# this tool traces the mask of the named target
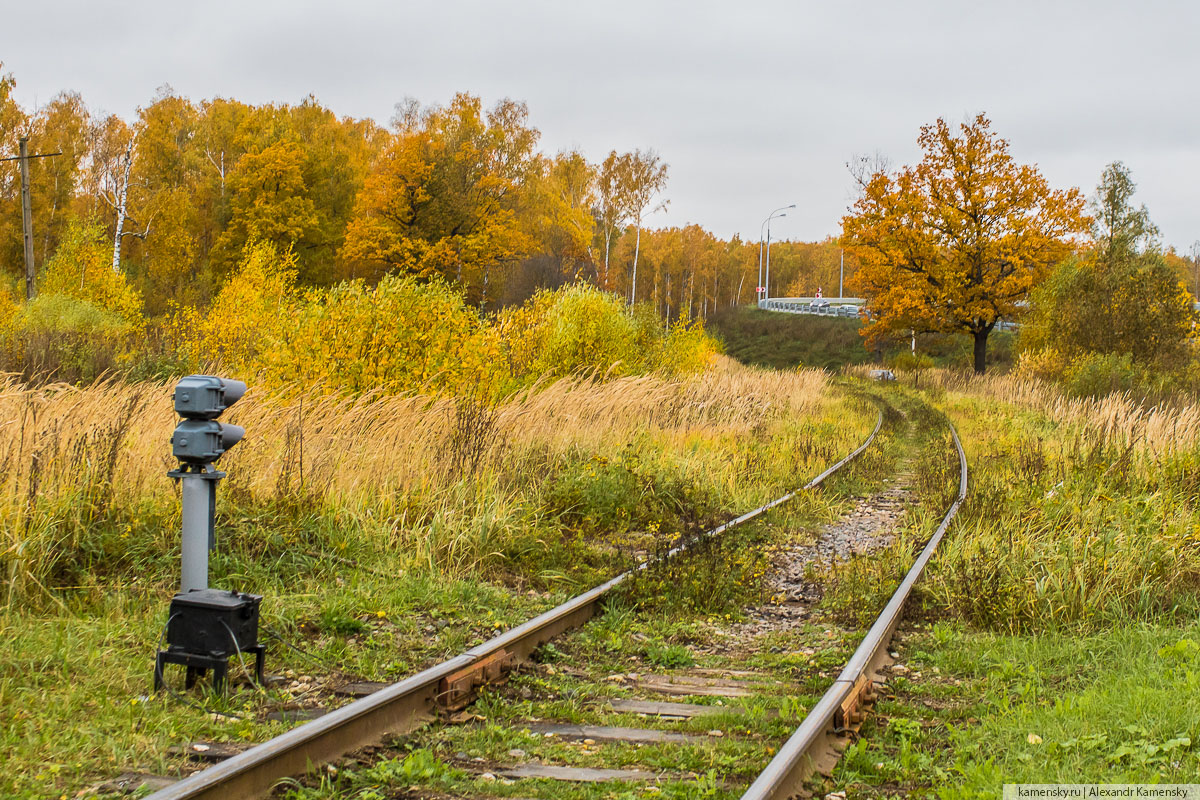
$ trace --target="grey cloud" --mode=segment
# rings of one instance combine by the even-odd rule
[[[779,224],[779,234],[813,239],[836,233],[850,184],[842,164],[855,153],[881,150],[899,164],[916,159],[918,126],[942,116],[955,121],[985,110],[1021,160],[1038,163],[1052,182],[1092,190],[1105,163],[1118,158],[1128,164],[1166,240],[1184,248],[1200,236],[1194,175],[1200,163],[1200,104],[1193,77],[1200,72],[1200,3],[1016,0],[1000,4],[934,0],[911,2],[550,2],[210,2],[202,4],[62,1],[9,9],[0,40],[0,57],[17,79],[22,103],[45,102],[61,89],[79,90],[91,107],[131,116],[165,82],[194,100],[219,95],[251,102],[295,102],[311,92],[339,114],[389,119],[393,104],[406,95],[441,103],[457,90],[477,92],[490,104],[504,95],[526,100],[549,151],[577,146],[595,160],[614,148],[655,147],[671,165],[670,208],[655,224],[700,223],[720,234],[756,238],[760,218],[777,206],[796,201],[799,209]]]

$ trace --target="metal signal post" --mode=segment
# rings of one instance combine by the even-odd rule
[[[168,648],[157,652],[154,680],[156,690],[164,685],[163,671],[167,664],[179,664],[187,669],[186,687],[191,688],[197,678],[213,670],[213,687],[224,686],[230,655],[248,653],[255,655],[255,675],[262,684],[266,648],[258,642],[260,595],[208,588],[208,555],[215,545],[214,531],[216,487],[225,474],[216,470],[212,464],[244,437],[245,429],[215,420],[246,393],[246,383],[207,375],[190,375],[180,380],[174,392],[174,410],[182,417],[171,438],[172,452],[180,466],[167,474],[182,483],[181,591],[172,598],[165,634]]]
[[[179,462],[179,467],[167,474],[182,483],[182,567],[181,592],[208,588],[208,552],[215,544],[214,530],[216,486],[225,475],[211,465],[244,437],[244,429],[238,426],[220,423],[215,419],[245,394],[246,386],[243,382],[204,375],[193,375],[183,378],[177,385],[174,396],[175,410],[183,419],[178,425],[171,439],[173,454]]]

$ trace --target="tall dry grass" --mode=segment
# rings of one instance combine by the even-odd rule
[[[955,420],[971,461],[971,491],[950,537],[944,541],[922,585],[928,600],[976,625],[1003,630],[1085,629],[1192,614],[1200,601],[1200,523],[1194,510],[1200,497],[1200,405],[1148,405],[1123,392],[1092,399],[1067,397],[1055,386],[1033,378],[1010,375],[991,376],[932,370],[928,382]]]
[[[367,396],[351,399],[330,395],[287,400],[252,391],[225,415],[225,420],[245,427],[248,436],[219,463],[229,475],[221,493],[240,505],[296,500],[314,508],[354,510],[368,504],[389,514],[416,491],[449,491],[468,471],[531,463],[526,456],[535,452],[542,461],[572,449],[618,445],[646,432],[672,442],[697,434],[752,435],[777,418],[812,414],[822,404],[828,380],[823,372],[766,373],[722,359],[704,375],[676,380],[652,375],[603,380],[575,377],[540,383],[496,405],[470,399],[413,395]],[[177,491],[165,473],[174,466],[168,441],[176,423],[169,384],[111,382],[83,387],[60,385],[29,388],[8,377],[0,383],[0,557],[11,598],[29,585],[44,586],[73,554],[87,549],[93,528],[119,526],[158,514],[164,543],[170,539],[178,506]],[[523,474],[509,479],[536,482],[537,475]]]
[[[945,370],[931,370],[928,377],[929,385],[976,397],[990,399],[1037,411],[1060,423],[1085,426],[1100,434],[1106,441],[1142,448],[1154,456],[1164,456],[1195,447],[1200,441],[1200,404],[1145,406],[1127,393],[1112,394],[1099,398],[1074,398],[1066,396],[1057,387],[1036,379],[1009,374],[996,376]]]

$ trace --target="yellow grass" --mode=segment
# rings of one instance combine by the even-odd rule
[[[929,383],[945,389],[1037,410],[1059,423],[1083,425],[1097,431],[1110,441],[1142,448],[1154,456],[1163,456],[1196,446],[1200,441],[1200,404],[1188,404],[1181,406],[1144,406],[1127,394],[1119,393],[1096,399],[1067,397],[1055,386],[1035,379],[1013,375],[979,376],[969,373],[935,369],[929,373]]]
[[[351,509],[389,497],[399,501],[414,489],[447,487],[461,476],[452,474],[456,449],[478,447],[480,463],[522,463],[521,454],[535,453],[544,460],[572,449],[619,445],[646,432],[678,444],[693,435],[749,435],[785,415],[809,415],[821,404],[828,378],[820,371],[780,373],[746,369],[723,357],[706,374],[677,380],[651,375],[602,381],[569,377],[533,387],[492,409],[454,398],[400,395],[348,399],[330,395],[287,401],[251,390],[224,418],[246,428],[247,436],[219,465],[230,474],[221,492],[254,503],[294,492],[327,508]],[[103,518],[106,508],[136,509],[148,505],[174,515],[176,489],[165,473],[174,467],[168,442],[176,423],[169,384],[112,382],[84,387],[64,385],[29,388],[9,378],[0,380],[0,561],[6,562],[10,596],[21,574],[36,582],[45,572],[38,563],[56,551],[70,551],[94,520]]]

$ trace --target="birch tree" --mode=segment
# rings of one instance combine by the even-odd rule
[[[640,150],[625,155],[623,167],[620,172],[624,187],[623,193],[627,200],[629,214],[637,228],[632,271],[630,304],[636,303],[637,270],[642,226],[646,216],[666,209],[669,201],[662,199],[655,203],[655,199],[666,186],[668,167],[652,148],[644,152]]]
[[[623,228],[629,216],[629,203],[625,191],[625,184],[622,178],[624,165],[627,155],[619,155],[613,149],[601,164],[596,183],[597,202],[597,218],[604,237],[604,256],[602,273],[598,276],[601,288],[607,289],[609,285],[609,268],[612,237]]]
[[[102,160],[100,185],[98,191],[99,197],[108,205],[115,215],[112,256],[112,272],[121,273],[121,256],[124,237],[131,236],[143,239],[149,234],[150,226],[148,221],[143,232],[126,230],[126,223],[137,223],[130,218],[128,210],[129,192],[137,138],[137,131],[129,131],[124,148]]]

